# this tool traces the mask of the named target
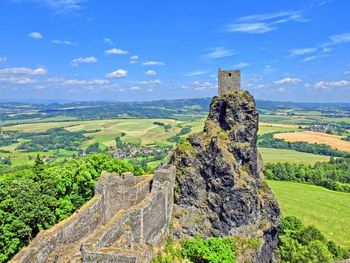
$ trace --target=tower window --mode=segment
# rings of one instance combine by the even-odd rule
[[[230,78],[231,77],[231,73],[229,73]]]

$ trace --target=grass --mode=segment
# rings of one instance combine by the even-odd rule
[[[270,162],[272,163],[281,162],[296,163],[313,164],[317,162],[328,161],[329,161],[330,157],[321,155],[317,155],[309,153],[300,152],[292,150],[286,149],[282,149],[266,148],[261,147],[259,150],[262,156],[264,163]]]
[[[285,216],[291,215],[299,217],[306,225],[315,225],[329,239],[334,241],[340,245],[350,247],[350,194],[332,191],[326,189],[321,187],[293,182],[277,181],[269,181],[268,183],[277,197],[278,202],[282,211],[282,215]]]
[[[311,143],[326,144],[330,146],[335,149],[342,151],[350,152],[350,142],[343,140],[342,141],[343,136],[333,135],[319,132],[309,131],[300,131],[302,132],[283,133],[275,134],[274,136],[275,138],[284,139],[287,141],[294,142],[300,141],[303,142]]]

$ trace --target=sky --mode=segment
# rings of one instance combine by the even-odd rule
[[[350,0],[204,0],[200,1],[180,0],[139,0],[117,1],[77,0],[0,0],[0,101],[51,100],[88,101],[92,100],[127,101],[209,97],[217,95],[217,73],[219,66],[223,69],[241,69],[241,88],[249,91],[258,99],[284,101],[309,102],[350,102]]]

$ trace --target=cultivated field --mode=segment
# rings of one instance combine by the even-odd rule
[[[270,181],[268,182],[276,196],[282,211],[283,216],[293,215],[298,217],[307,225],[314,225],[322,231],[322,232],[327,238],[336,242],[340,245],[350,247],[350,194],[348,193],[334,192],[321,187],[292,182],[276,181]]]
[[[292,150],[286,149],[280,149],[268,148],[260,147],[259,150],[262,156],[264,163],[270,162],[273,163],[281,162],[296,163],[313,164],[317,162],[329,161],[330,157],[326,156],[313,154],[309,153],[300,152]]]
[[[280,133],[274,135],[275,138],[284,139],[287,141],[294,142],[305,142],[313,144],[314,143],[322,144],[326,144],[337,150],[350,152],[350,142],[342,140],[342,136],[328,134],[319,132],[309,131],[300,131],[302,132]]]
[[[183,122],[170,119],[108,119],[106,120],[76,121],[64,122],[33,123],[16,125],[4,127],[3,130],[19,130],[23,132],[42,132],[52,128],[63,127],[70,131],[97,131],[95,132],[85,134],[93,138],[84,142],[83,147],[84,148],[93,143],[98,142],[107,146],[115,146],[115,138],[124,134],[123,139],[125,142],[136,143],[140,143],[144,145],[159,143],[171,144],[166,140],[180,131],[180,124],[184,124]],[[159,122],[171,125],[170,129],[166,130],[161,126],[154,124],[154,122]]]
[[[263,134],[275,132],[292,132],[300,130],[297,125],[284,124],[272,123],[260,122],[259,125],[259,129],[258,134]]]

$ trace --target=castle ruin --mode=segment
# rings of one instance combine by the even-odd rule
[[[40,232],[37,236],[27,247],[22,249],[10,262],[37,263],[49,263],[98,262],[140,263],[149,262],[152,256],[152,246],[160,246],[165,244],[168,234],[168,230],[173,208],[173,197],[175,181],[175,170],[173,166],[169,165],[156,170],[154,175],[135,176],[129,172],[121,175],[107,173],[103,173],[96,184],[95,189],[95,196],[81,208],[72,215],[46,231]]]
[[[223,70],[219,67],[218,74],[218,87],[219,95],[230,93],[233,91],[241,89],[240,88],[240,70]]]

